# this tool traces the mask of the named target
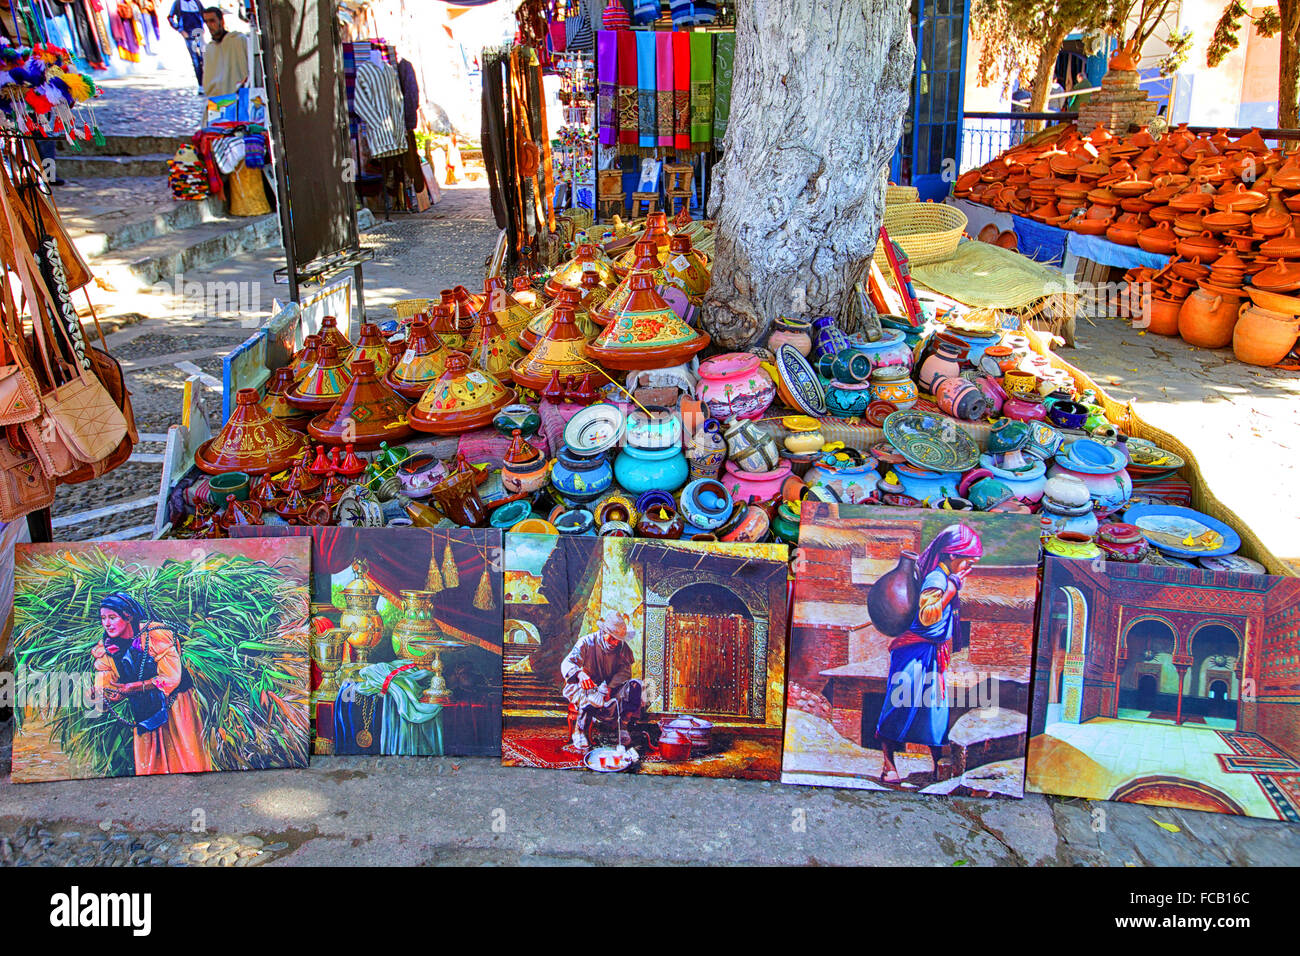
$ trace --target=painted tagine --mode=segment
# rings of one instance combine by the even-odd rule
[[[417,319],[408,329],[406,349],[386,375],[385,380],[394,391],[411,401],[419,400],[428,386],[445,372],[447,357],[451,354],[428,323]]]
[[[705,405],[710,416],[724,421],[733,417],[744,419],[760,419],[776,396],[776,386],[772,378],[762,367],[758,356],[747,352],[731,352],[716,355],[699,363],[696,397]]]
[[[485,282],[484,305],[478,312],[476,325],[481,329],[484,313],[489,314],[502,331],[513,341],[535,313],[516,299],[507,289],[503,278],[499,276],[489,276]],[[471,330],[464,345],[468,352],[475,331]]]
[[[576,290],[582,285],[584,273],[591,272],[596,276],[598,282],[611,289],[618,284],[618,278],[614,270],[613,262],[592,243],[582,243],[578,247],[573,258],[559,267],[546,283],[543,290],[545,295],[553,299],[558,297],[562,289]]]
[[[519,347],[525,351],[531,350],[553,322],[555,309],[562,306],[573,311],[575,323],[588,341],[595,338],[601,327],[593,321],[588,308],[583,305],[583,300],[579,291],[565,288],[561,290],[554,302],[538,311],[519,334],[517,340]]]
[[[408,414],[409,423],[418,430],[438,434],[457,434],[487,425],[501,409],[515,402],[515,390],[505,386],[493,376],[479,369],[471,369],[468,357],[461,352],[450,352],[446,361],[446,369],[441,377],[427,389],[418,403]]]
[[[235,406],[229,419],[217,435],[202,444],[195,454],[195,462],[201,471],[212,475],[235,471],[251,475],[275,474],[293,465],[308,448],[305,436],[290,429],[269,415],[259,402],[259,395],[255,389],[240,389],[236,394]]]
[[[349,362],[355,372],[355,362],[361,359],[368,359],[373,362],[375,375],[383,377],[395,362],[387,341],[376,324],[368,322],[362,324],[356,345]]]
[[[320,329],[316,334],[321,345],[328,344],[334,346],[340,358],[345,362],[350,359],[355,348],[353,344],[342,332],[338,327],[337,319],[331,315],[327,315],[322,318]]]
[[[632,292],[631,277],[640,272],[649,273],[652,277],[652,285],[662,285],[664,278],[660,260],[656,257],[654,244],[639,241],[634,247],[636,258],[628,275],[621,281],[604,301],[590,310],[593,321],[602,326],[607,326],[614,321],[628,301]]]
[[[353,378],[339,399],[325,412],[313,419],[307,429],[313,439],[330,445],[341,446],[349,443],[360,449],[376,448],[381,441],[397,441],[410,436],[412,432],[406,417],[408,404],[377,376],[371,359],[357,359],[352,363]]]
[[[285,399],[293,407],[303,411],[320,412],[328,410],[344,392],[351,379],[351,374],[346,367],[344,359],[332,343],[325,342],[318,347],[316,363],[285,391]]]
[[[262,400],[261,404],[271,417],[290,427],[300,431],[304,430],[310,418],[310,414],[292,406],[285,398],[285,394],[294,381],[294,374],[291,366],[284,366],[273,372],[267,384],[265,396]]]
[[[479,313],[476,327],[464,343],[464,351],[469,355],[471,367],[480,369],[503,381],[511,381],[511,365],[523,356],[523,352],[514,342],[514,337],[503,329],[496,317],[505,313],[484,309]]]
[[[706,333],[698,332],[684,322],[655,290],[653,276],[647,272],[633,272],[629,278],[631,292],[627,301],[593,343],[587,345],[585,350],[588,357],[605,367],[624,371],[659,368],[680,364],[708,346],[710,338]]]
[[[569,376],[582,376],[592,367],[584,356],[587,339],[576,324],[574,310],[566,304],[557,304],[552,321],[541,337],[529,352],[512,363],[510,373],[516,384],[542,393],[554,376],[558,382]]]
[[[701,304],[711,282],[711,268],[707,260],[700,253],[693,250],[690,237],[684,234],[670,236],[669,254],[663,265],[664,285],[677,288],[686,295],[688,302],[697,307]]]

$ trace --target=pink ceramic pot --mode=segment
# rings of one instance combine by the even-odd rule
[[[765,502],[773,500],[780,496],[784,481],[791,475],[791,466],[788,460],[781,460],[777,467],[770,471],[762,472],[747,472],[730,460],[726,463],[721,481],[735,502],[754,501]]]
[[[776,384],[761,366],[759,357],[750,353],[732,352],[715,356],[700,363],[698,371],[699,379],[695,396],[707,407],[709,416],[723,421],[735,418],[754,420],[760,418],[776,396]]]

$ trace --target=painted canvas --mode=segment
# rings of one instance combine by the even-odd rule
[[[354,528],[274,526],[233,531],[310,537],[313,543],[312,626],[314,750],[315,754],[424,756],[493,755],[500,754],[503,585],[501,532],[492,529]]]
[[[241,541],[169,541],[18,545],[16,549],[13,642],[16,698],[12,777],[17,782],[172,773],[304,767],[308,758],[308,609],[309,549],[306,542],[268,539]]]
[[[635,539],[507,534],[505,548],[505,611],[503,764],[521,766],[777,780],[780,772],[788,582],[786,546],[647,541]]]
[[[1044,570],[1027,786],[1038,792],[1230,813],[1300,823],[1300,579],[1184,568],[1047,559]]]
[[[1032,516],[908,509],[804,502],[796,555],[783,776],[785,783],[969,795],[1022,797],[1037,589],[1039,526]]]

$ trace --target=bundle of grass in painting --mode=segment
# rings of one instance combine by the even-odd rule
[[[208,750],[217,771],[305,765],[309,744],[309,719],[306,705],[309,661],[305,635],[307,613],[306,588],[291,581],[279,567],[239,555],[205,555],[197,560],[167,560],[155,568],[117,560],[109,553],[93,549],[33,556],[17,569],[14,610],[15,657],[19,673],[83,673],[91,669],[91,650],[103,635],[99,614],[100,599],[118,590],[147,601],[154,618],[178,634],[184,663],[194,682]],[[97,776],[132,775],[132,724],[127,703],[105,704],[101,713],[77,707],[53,710],[48,721],[51,737],[63,753]],[[22,721],[22,708],[17,708],[14,719]]]

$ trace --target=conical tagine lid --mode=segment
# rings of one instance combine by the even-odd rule
[[[631,278],[638,272],[649,272],[652,276],[652,287],[663,284],[665,278],[661,262],[656,256],[654,244],[646,241],[638,241],[634,249],[638,254],[631,272],[610,294],[599,306],[588,309],[594,321],[606,327],[623,308],[631,295]]]
[[[361,327],[356,345],[349,363],[355,373],[355,363],[361,359],[370,359],[374,364],[374,373],[381,377],[393,366],[394,360],[389,350],[387,341],[375,323],[364,323]]]
[[[201,445],[195,455],[196,465],[207,474],[219,474],[232,471],[241,471],[251,475],[261,475],[277,473],[292,465],[307,448],[306,436],[293,431],[271,417],[261,405],[256,389],[240,389],[236,395],[236,403],[229,420],[216,436]]]
[[[305,424],[309,414],[290,405],[285,397],[285,393],[295,380],[291,366],[284,366],[275,371],[268,382],[265,396],[261,402],[262,407],[274,418],[291,427],[300,427]]]
[[[408,437],[413,432],[406,420],[408,404],[376,375],[374,363],[369,359],[356,359],[352,366],[354,377],[343,394],[330,409],[313,419],[307,428],[312,439],[332,445],[352,444],[361,449],[375,448],[382,441],[392,442]]]
[[[463,320],[460,315],[453,291],[445,290],[441,293],[443,300],[432,308],[431,327],[445,346],[454,349],[461,349],[467,337],[476,324],[476,312],[466,312]]]
[[[332,344],[336,349],[340,358],[346,362],[351,357],[354,347],[351,341],[339,330],[336,318],[330,315],[325,315],[321,321],[321,326],[318,334],[321,344]]]
[[[285,398],[295,408],[310,411],[325,411],[341,396],[351,379],[350,374],[334,346],[327,343],[319,346],[316,364],[286,391]]]
[[[418,430],[438,434],[456,434],[488,425],[499,410],[516,401],[515,390],[505,386],[493,376],[481,370],[471,369],[467,355],[454,351],[449,353],[444,374],[427,389],[420,401],[408,414],[409,423]]]
[[[317,357],[320,340],[319,336],[312,334],[305,337],[303,346],[294,356],[290,365],[293,377],[296,379],[304,375],[315,365]]]
[[[711,283],[711,267],[701,254],[693,250],[690,237],[686,235],[673,235],[670,241],[670,254],[663,266],[664,284],[674,286],[686,294],[689,301],[694,305],[700,305]]]
[[[478,325],[466,343],[465,350],[470,358],[472,367],[481,369],[498,378],[510,379],[510,365],[524,355],[523,350],[514,344],[513,337],[503,330],[496,318],[498,313],[485,308],[479,315]]]
[[[428,386],[438,379],[445,369],[447,356],[451,353],[427,322],[416,319],[408,330],[406,350],[386,375],[385,382],[397,393],[412,401],[417,400]],[[441,306],[435,306],[435,312],[442,308],[444,315],[449,314],[450,310]]]
[[[498,276],[492,276],[485,281],[485,304],[479,315],[485,312],[491,313],[499,326],[513,340],[533,315],[533,311],[525,307],[507,291],[504,280]],[[472,330],[470,336],[475,334]]]
[[[654,246],[653,254],[658,265],[662,265],[670,252],[670,236],[668,231],[666,213],[657,212],[649,214],[644,232],[637,240],[632,250],[626,252],[616,261],[616,265],[622,269],[635,271],[638,267],[635,260],[641,258],[640,247],[643,242],[648,242]]]
[[[529,354],[512,366],[512,375],[517,384],[539,391],[547,385],[554,373],[558,373],[561,381],[568,375],[579,375],[591,369],[584,355],[587,339],[576,325],[572,308],[564,304],[557,304],[553,320]]]
[[[601,329],[591,318],[587,309],[582,307],[578,290],[565,288],[560,290],[555,303],[545,308],[536,314],[525,329],[520,332],[517,343],[524,349],[532,349],[553,322],[556,308],[562,305],[574,311],[574,322],[589,342]],[[593,278],[595,273],[589,273]]]
[[[683,321],[654,289],[654,279],[649,272],[633,272],[629,278],[631,293],[626,303],[614,319],[586,349],[588,356],[608,368],[622,370],[654,369],[679,364],[708,346],[710,339],[707,334],[697,332]]]
[[[512,294],[517,301],[526,308],[535,313],[543,304],[542,297],[534,290],[528,277],[520,275],[513,280]]]
[[[556,270],[554,274],[545,284],[544,291],[547,296],[555,298],[562,289],[577,289],[581,285],[584,272],[590,271],[596,273],[599,281],[611,289],[618,281],[613,261],[602,252],[598,252],[594,244],[584,243],[578,246],[575,256]]]

